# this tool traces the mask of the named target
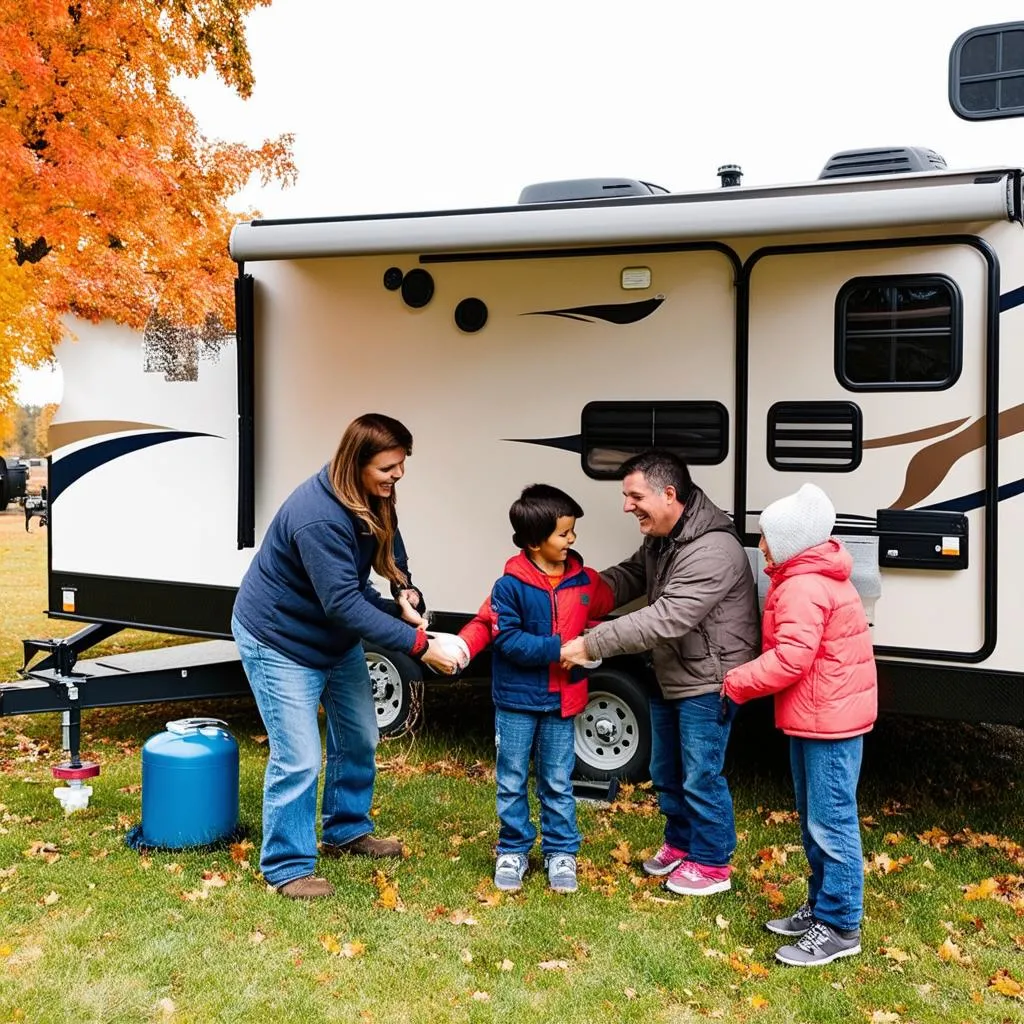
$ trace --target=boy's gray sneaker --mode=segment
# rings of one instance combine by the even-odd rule
[[[810,928],[813,923],[813,912],[808,902],[804,902],[791,916],[783,918],[770,920],[765,923],[765,927],[769,932],[788,937],[798,937],[804,935]]]
[[[507,853],[498,855],[494,875],[494,884],[499,890],[514,891],[521,889],[523,880],[528,868],[528,857],[524,854]]]
[[[776,959],[785,964],[792,966],[805,967],[825,965],[839,958],[856,955],[861,952],[860,930],[841,931],[819,921],[813,921],[807,932],[794,944],[781,947],[776,953]]]
[[[575,855],[566,853],[559,853],[551,855],[545,859],[545,865],[548,875],[549,885],[555,892],[564,893],[571,893],[577,891],[577,868]]]

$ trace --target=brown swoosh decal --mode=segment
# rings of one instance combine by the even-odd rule
[[[73,421],[51,424],[48,431],[49,451],[92,437],[120,432],[153,429],[165,430],[170,428],[156,424],[130,421],[110,420],[87,420],[83,421]]]
[[[918,503],[928,496],[939,486],[954,464],[967,453],[984,447],[986,417],[983,416],[958,433],[926,447],[912,457],[907,467],[903,491],[890,508],[895,509],[906,509]],[[1000,413],[998,420],[998,436],[1000,440],[1024,431],[1024,403]]]
[[[926,440],[944,435],[967,422],[970,417],[963,418],[909,432],[872,439],[864,441],[862,447],[866,449],[873,449],[894,446]]]

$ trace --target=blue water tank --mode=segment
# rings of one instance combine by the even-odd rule
[[[166,723],[166,730],[149,738],[142,748],[142,841],[144,845],[174,849],[208,844],[226,838],[236,829],[238,820],[239,770],[239,747],[223,721],[211,718],[187,718]]]

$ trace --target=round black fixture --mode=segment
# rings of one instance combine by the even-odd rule
[[[404,276],[402,270],[397,267],[390,267],[384,272],[383,279],[383,283],[385,288],[390,291],[398,290],[402,285]]]
[[[418,308],[426,306],[434,295],[434,282],[432,276],[425,270],[417,268],[406,273],[401,284],[401,291],[404,302],[411,307]]]
[[[454,312],[454,319],[458,328],[464,332],[471,333],[479,331],[486,323],[488,316],[488,310],[486,304],[480,299],[472,297],[464,299],[458,303]]]

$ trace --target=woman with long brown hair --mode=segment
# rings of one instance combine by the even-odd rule
[[[363,638],[388,649],[404,652],[444,674],[455,670],[455,660],[440,640],[428,637],[422,627],[422,594],[413,586],[395,511],[395,489],[412,449],[412,436],[404,425],[389,416],[372,412],[350,422],[330,463],[298,487],[279,508],[241,584],[234,606],[232,631],[267,732],[270,751],[264,786],[261,870],[268,883],[284,896],[308,899],[332,894],[332,885],[314,874],[317,856],[316,807],[321,751],[317,712],[321,702],[326,712],[326,769],[321,819],[323,855],[401,856],[401,842],[374,838],[371,815],[378,733],[372,690],[361,642]],[[368,579],[371,568],[390,583],[393,600],[383,598]]]

